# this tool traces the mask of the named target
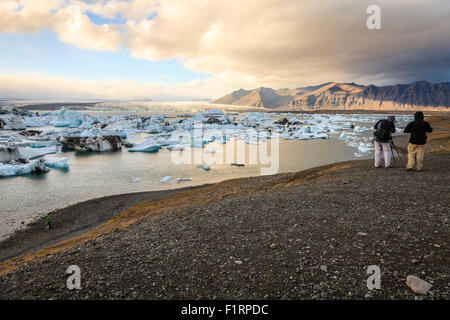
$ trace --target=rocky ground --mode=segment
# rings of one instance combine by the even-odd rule
[[[41,249],[58,242],[83,234],[92,230],[116,216],[127,209],[147,200],[153,199],[184,190],[195,189],[193,188],[180,188],[182,189],[144,192],[116,195],[98,198],[82,202],[48,213],[52,219],[52,229],[46,228],[47,224],[44,215],[40,218],[30,224],[25,228],[17,231],[5,240],[0,242],[0,261],[8,259],[22,254]]]
[[[449,153],[426,154],[424,172],[407,172],[400,168],[374,169],[372,161],[359,161],[336,164],[291,174],[231,180],[150,200],[129,209],[107,223],[87,233],[33,253],[0,263],[0,299],[448,299],[450,291],[449,230]],[[417,295],[404,283],[407,275],[415,275],[434,285],[427,295]],[[68,290],[66,269],[74,263],[81,268],[81,290]],[[369,291],[366,284],[368,265],[378,265],[381,270],[381,289]]]

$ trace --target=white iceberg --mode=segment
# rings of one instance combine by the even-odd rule
[[[0,129],[11,130],[22,130],[26,129],[25,123],[23,119],[19,116],[12,114],[0,114]]]
[[[45,159],[45,165],[51,168],[66,169],[70,168],[69,167],[68,162],[69,159],[64,157],[63,158]]]
[[[221,110],[216,108],[209,108],[211,109],[206,109],[201,112],[202,115],[207,116],[223,116],[224,114],[225,113]]]
[[[148,140],[129,149],[127,150],[130,152],[144,152],[151,153],[158,152],[158,150],[162,148],[161,144],[157,143],[153,138]]]
[[[59,142],[63,145],[63,150],[86,151],[98,151],[102,152],[109,151],[117,151],[121,150],[122,144],[122,139],[118,136],[98,136],[90,137],[68,136],[63,136],[58,138]]]
[[[45,160],[41,158],[41,159],[34,160],[24,163],[16,161],[11,161],[8,163],[4,163],[0,162],[0,177],[16,176],[21,175],[32,173],[42,173],[50,170],[45,166]]]
[[[56,147],[52,146],[53,147],[39,148],[21,147],[13,145],[0,145],[0,162],[8,162],[12,160],[27,159],[32,159],[44,156],[44,155],[49,154],[56,153],[57,151]]]
[[[172,176],[166,176],[160,179],[160,183],[164,183],[170,181],[172,178]]]

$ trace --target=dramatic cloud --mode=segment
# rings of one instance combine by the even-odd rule
[[[202,87],[206,96],[226,94],[230,83],[234,81],[232,89],[265,86],[277,88],[316,84],[329,81],[389,84],[419,80],[448,81],[450,73],[450,7],[447,0],[381,0],[377,2],[381,9],[381,30],[369,30],[366,26],[367,8],[374,1],[358,0],[322,1],[302,0],[248,0],[244,1],[202,0],[179,1],[173,0],[156,1],[150,0],[71,1],[1,0],[0,5],[0,32],[36,32],[46,27],[57,32],[60,40],[87,49],[117,51],[123,46],[133,58],[153,60],[176,58],[188,68],[195,71],[213,74],[210,80],[211,87]],[[126,23],[95,25],[89,20],[88,13],[93,13],[106,19],[122,18]]]
[[[103,51],[119,51],[121,42],[121,36],[117,26],[111,25],[95,25],[81,10],[79,6],[71,5],[67,1],[59,0],[0,0],[0,32],[19,33],[28,32],[32,32],[36,33],[43,29],[48,29],[57,32],[61,41],[81,47],[79,48]]]

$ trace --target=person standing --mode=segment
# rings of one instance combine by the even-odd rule
[[[426,133],[432,133],[432,128],[428,122],[424,120],[424,116],[423,112],[419,111],[414,114],[414,120],[407,125],[404,130],[405,133],[411,133],[410,138],[408,146],[408,162],[405,170],[412,170],[415,164],[417,172],[418,171],[422,170],[425,147],[427,137]]]
[[[51,223],[52,222],[50,217],[47,213],[46,215],[46,221],[48,225],[48,228],[51,229],[52,228]]]
[[[391,153],[390,144],[391,134],[395,132],[395,126],[394,124],[395,120],[395,116],[390,116],[386,119],[383,119],[378,121],[374,126],[375,131],[374,134],[375,159],[375,168],[381,168],[381,163],[382,153],[384,156],[384,162],[386,168],[390,167],[390,157]]]

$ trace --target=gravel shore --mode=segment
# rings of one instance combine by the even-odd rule
[[[168,190],[142,192],[123,194],[98,198],[78,203],[49,213],[53,220],[52,224],[53,228],[50,230],[46,228],[47,223],[44,216],[31,223],[25,228],[17,231],[6,239],[0,242],[0,261],[43,248],[53,244],[90,231],[111,219],[127,209],[144,201],[157,198],[177,192],[194,189],[199,187],[190,187]]]
[[[41,250],[0,263],[0,299],[448,299],[450,291],[449,231],[449,152],[425,155],[425,170],[421,172],[407,172],[401,168],[373,169],[373,160],[346,162],[312,169],[297,173],[230,180],[149,200],[128,209],[108,222],[88,232]],[[423,296],[415,294],[405,283],[407,275],[415,275],[433,285],[430,292]],[[81,290],[67,290],[66,268],[74,263],[81,268]],[[368,291],[366,283],[368,265],[378,265],[381,270],[381,290]]]

